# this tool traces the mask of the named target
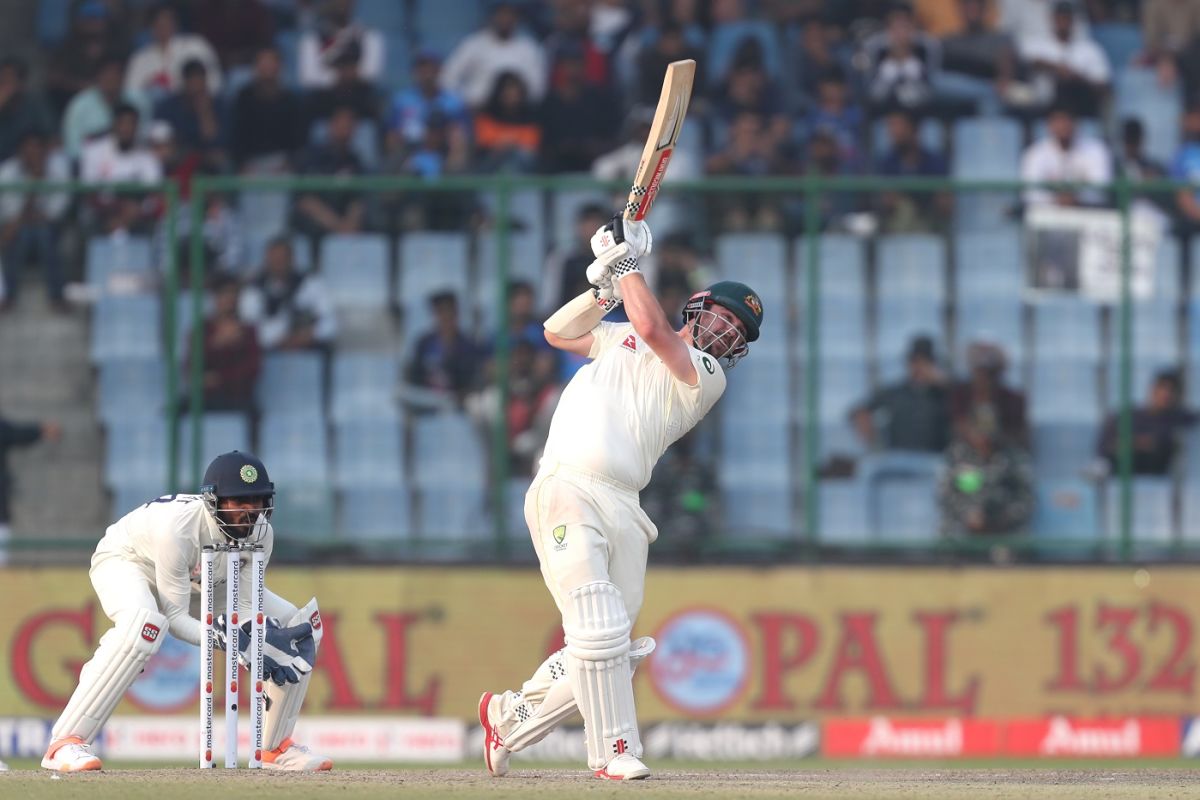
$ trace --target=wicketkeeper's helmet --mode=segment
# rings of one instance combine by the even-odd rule
[[[697,348],[726,361],[726,365],[731,367],[748,353],[748,343],[758,340],[763,316],[762,302],[756,292],[744,283],[733,281],[720,281],[693,295],[684,306],[683,317],[685,324],[692,325],[692,338]],[[733,337],[728,332],[713,336],[712,328],[716,314],[711,309],[713,305],[719,305],[733,313],[745,328],[744,340],[739,333]]]
[[[251,539],[256,540],[264,534],[266,525],[273,511],[275,490],[262,461],[252,454],[234,450],[216,457],[206,469],[201,488],[201,493],[206,507],[223,533],[229,538],[240,541]],[[218,500],[226,498],[248,498],[253,497],[262,498],[262,506],[255,509],[262,519],[247,531],[244,525],[234,525],[224,521],[218,511]]]

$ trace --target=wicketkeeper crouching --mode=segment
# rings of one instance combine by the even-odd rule
[[[83,666],[78,685],[52,731],[51,742],[40,765],[45,769],[68,772],[102,769],[102,761],[90,750],[92,742],[144,666],[161,645],[166,633],[199,647],[202,623],[190,612],[194,590],[198,591],[202,547],[229,543],[260,544],[269,563],[274,537],[270,519],[274,506],[274,487],[262,462],[252,454],[234,451],[218,456],[206,469],[201,493],[162,496],[131,511],[108,528],[92,556],[90,576],[98,598],[114,626],[103,635],[91,660]],[[316,771],[332,769],[332,760],[293,742],[291,738],[308,686],[323,631],[315,597],[302,610],[267,589],[264,596],[265,630],[264,675],[271,677],[266,687],[263,768],[279,770]],[[214,587],[222,587],[227,579],[226,559],[215,560]],[[242,586],[252,585],[249,551],[242,557]],[[239,600],[241,617],[250,619],[251,592],[243,592]],[[218,645],[225,648],[223,619],[218,621]],[[224,589],[215,589],[218,607],[224,612]],[[244,650],[249,636],[238,636]]]

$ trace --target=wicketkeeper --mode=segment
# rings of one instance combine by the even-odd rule
[[[485,762],[492,775],[506,774],[510,754],[539,741],[577,709],[584,719],[589,766],[597,777],[616,780],[644,779],[651,773],[643,762],[632,688],[632,669],[655,648],[652,638],[629,639],[642,603],[648,548],[658,531],[639,504],[639,492],[648,484],[653,467],[669,445],[691,430],[715,404],[726,387],[725,371],[748,353],[748,343],[757,340],[763,315],[760,298],[745,284],[723,280],[692,296],[684,307],[683,327],[675,331],[638,269],[638,258],[651,251],[652,239],[646,224],[615,218],[591,238],[595,261],[587,270],[594,289],[567,303],[545,322],[546,338],[554,347],[592,359],[565,387],[553,417],[540,468],[526,496],[524,512],[544,579],[563,618],[567,646],[545,661],[519,691],[482,694],[478,711],[485,734]],[[603,323],[601,318],[623,301],[630,324]]]
[[[91,660],[82,668],[79,684],[52,730],[52,740],[40,765],[46,769],[69,772],[102,769],[102,763],[89,746],[167,634],[199,647],[202,623],[191,613],[192,594],[198,591],[202,547],[229,543],[260,544],[269,563],[274,537],[270,519],[274,506],[274,487],[262,462],[252,454],[234,451],[218,456],[207,468],[200,494],[179,494],[160,497],[134,509],[108,528],[92,556],[90,576],[98,598],[114,626],[103,635]],[[266,686],[263,769],[310,771],[331,770],[333,761],[293,742],[291,738],[308,686],[323,630],[315,597],[302,610],[267,589],[264,596],[265,630],[264,675],[271,677]],[[215,560],[214,587],[222,587],[227,579],[226,559]],[[250,620],[251,591],[240,594],[238,614]],[[241,585],[252,586],[249,552],[242,559]],[[240,650],[245,650],[249,641],[249,621],[238,638]],[[217,624],[219,646],[226,647],[223,613]],[[224,613],[225,591],[215,588],[218,608]]]

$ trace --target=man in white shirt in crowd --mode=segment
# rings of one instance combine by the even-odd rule
[[[215,96],[221,88],[221,70],[220,63],[213,48],[203,37],[192,34],[179,34],[176,12],[169,3],[160,3],[150,14],[151,41],[135,52],[131,58],[125,78],[125,91],[143,91],[155,97],[162,97],[181,88],[183,64],[197,59],[204,65],[210,90]]]
[[[478,108],[486,102],[499,75],[506,72],[515,72],[528,88],[531,100],[538,103],[546,93],[548,71],[544,51],[540,43],[518,31],[519,15],[516,6],[508,0],[496,0],[492,7],[488,26],[470,35],[455,48],[444,64],[441,80],[443,88],[456,93],[472,108]]]
[[[69,205],[69,195],[62,193],[34,193],[2,192],[0,196],[0,247],[3,253],[3,303],[14,303],[19,290],[21,267],[33,262],[42,265],[45,275],[48,299],[52,307],[59,310],[64,309],[61,259],[58,249],[58,226]],[[16,155],[0,164],[0,185],[35,180],[66,182],[71,179],[69,162],[60,150],[50,150],[47,135],[40,131],[26,131],[19,140]]]
[[[1102,102],[1111,82],[1111,69],[1106,55],[1096,42],[1077,26],[1077,10],[1071,0],[1058,0],[1053,7],[1051,36],[1019,42],[1020,56],[1032,73],[1035,89],[1040,98],[1047,100],[1052,97],[1059,103],[1069,103],[1078,116],[1099,116]]]
[[[1107,146],[1100,140],[1087,136],[1080,136],[1076,129],[1076,118],[1070,109],[1063,106],[1054,106],[1047,119],[1047,135],[1029,146],[1022,157],[1020,177],[1023,181],[1038,182],[1058,181],[1067,182],[1084,182],[1105,185],[1112,180],[1112,156]],[[1060,206],[1099,205],[1105,200],[1104,188],[1090,188],[1077,191],[1032,188],[1026,190],[1024,197],[1027,206],[1056,204]]]
[[[364,26],[354,21],[355,0],[330,0],[317,21],[317,30],[304,33],[299,41],[297,54],[299,85],[305,89],[318,89],[333,86],[336,78],[335,62],[348,48],[357,47],[360,56],[357,65],[359,78],[369,83],[379,83],[385,76],[386,43],[381,32]]]
[[[154,152],[139,141],[139,111],[133,105],[122,103],[115,108],[112,132],[85,145],[82,153],[80,174],[83,181],[90,183],[121,183],[158,184],[163,178],[162,164]],[[151,198],[142,198],[126,193],[119,194],[101,193],[89,197],[102,228],[110,232],[139,228],[152,219],[160,206]]]
[[[329,295],[319,276],[297,272],[294,266],[292,244],[287,237],[281,236],[268,243],[262,273],[243,289],[239,302],[239,315],[244,321],[256,325],[260,344],[266,350],[299,350],[328,348],[332,343],[337,331],[336,314]]]

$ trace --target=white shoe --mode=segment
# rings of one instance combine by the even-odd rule
[[[0,772],[5,772],[9,771],[9,767],[5,762],[1,761],[0,762]]]
[[[41,762],[41,767],[50,770],[61,772],[99,771],[103,768],[101,759],[91,752],[90,746],[78,737],[67,737],[51,743]]]
[[[594,773],[597,778],[609,780],[639,780],[648,778],[651,773],[648,767],[636,757],[629,753],[625,753],[616,756],[606,764],[604,768],[598,770]]]
[[[504,745],[498,732],[497,723],[493,721],[493,715],[492,710],[494,694],[490,692],[484,692],[480,699],[478,711],[480,723],[484,731],[484,758],[486,767],[491,774],[498,777],[505,775],[509,770],[509,759],[512,753]]]
[[[296,744],[289,738],[284,740],[279,747],[274,750],[263,752],[263,770],[298,771],[328,771],[332,769],[333,765],[332,759],[313,753],[308,747]]]

